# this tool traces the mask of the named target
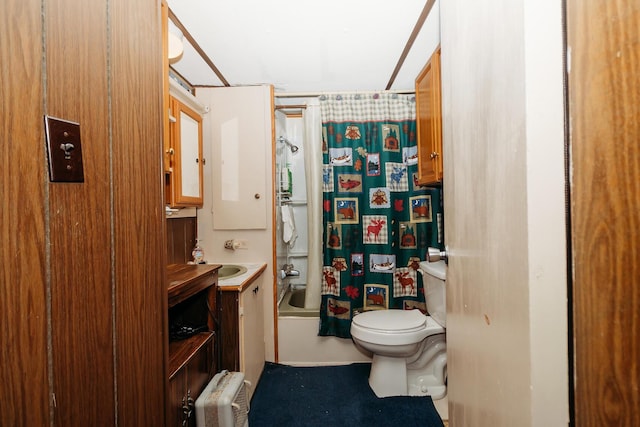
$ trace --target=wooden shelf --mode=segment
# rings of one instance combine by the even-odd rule
[[[167,368],[169,379],[167,417],[167,426],[194,425],[195,421],[193,409],[194,403],[201,391],[217,369],[215,335],[216,326],[212,314],[216,309],[216,292],[219,264],[171,264],[167,266],[168,282],[167,290],[169,327],[185,325],[205,326],[209,331],[199,333],[183,340],[168,341],[168,359]],[[189,402],[190,411],[186,414],[184,410],[185,402]]]
[[[170,308],[203,290],[213,285],[217,280],[217,270],[222,266],[218,264],[172,264],[167,267],[169,280],[168,291],[168,306]]]
[[[214,334],[213,332],[202,332],[187,339],[178,341],[169,342],[169,379],[172,379],[174,375],[188,363],[194,355],[213,340]]]

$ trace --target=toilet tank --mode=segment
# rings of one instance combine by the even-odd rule
[[[446,327],[446,290],[445,286],[446,276],[446,265],[444,261],[432,262],[424,261],[420,263],[420,270],[423,275],[423,280],[427,310],[430,316],[442,327]]]

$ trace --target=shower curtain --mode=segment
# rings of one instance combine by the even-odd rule
[[[352,317],[363,311],[387,309],[418,309],[426,313],[425,297],[421,274],[417,272],[420,261],[425,259],[428,246],[442,248],[443,236],[438,231],[438,223],[442,218],[441,189],[417,186],[417,156],[415,110],[415,97],[388,93],[320,96],[323,146],[322,188],[323,200],[323,261],[319,335],[350,338],[350,326]]]
[[[322,180],[321,181],[323,163],[322,152],[322,137],[320,108],[318,100],[314,99],[307,102],[303,115],[305,148],[304,156],[307,202],[307,231],[308,235],[307,280],[305,295],[305,309],[319,309],[321,301],[321,282],[323,261],[322,260]]]

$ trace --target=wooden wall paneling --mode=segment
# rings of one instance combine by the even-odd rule
[[[170,149],[171,149],[169,117],[170,102],[169,81],[168,36],[168,5],[166,0],[161,0],[162,48],[163,102],[162,112],[163,118],[163,170],[166,175],[165,178],[170,180],[171,160]],[[165,180],[165,202],[169,204],[170,198],[170,186]]]
[[[197,225],[195,217],[187,217],[185,218],[170,218],[166,220],[167,232],[167,248],[168,264],[184,264],[193,260],[192,252],[196,242],[196,233]]]
[[[0,21],[6,37],[0,38],[0,56],[4,76],[0,85],[1,147],[5,154],[0,161],[2,214],[0,218],[1,257],[0,314],[0,361],[0,425],[163,425],[166,382],[166,305],[164,215],[161,176],[161,49],[159,5],[154,1],[93,0],[87,3],[70,0],[7,0],[0,9]],[[79,122],[83,147],[84,183],[49,183],[42,122],[45,114]]]
[[[173,220],[167,219],[165,228],[166,230],[166,242],[167,263],[170,264],[174,263],[174,255],[175,251],[174,247],[178,244],[177,238],[179,237],[179,232],[182,228],[175,225],[178,224]]]
[[[80,2],[73,0],[50,0],[45,2],[46,114],[78,122],[80,126],[84,171],[84,183],[49,183],[51,298],[52,369],[55,404],[55,425],[114,425],[114,381],[111,252],[111,215],[109,149],[109,99],[107,75],[107,0]],[[93,402],[89,395],[100,400]]]
[[[640,415],[640,369],[638,365],[640,358],[640,187],[640,122],[640,75],[636,72],[640,66],[639,44],[640,36],[640,3],[620,0],[601,2],[570,0],[567,4],[568,44],[571,50],[569,81],[569,111],[571,122],[571,148],[573,176],[571,189],[574,321],[575,425],[582,427],[636,426]]]
[[[33,0],[4,0],[0,9],[0,27],[3,35],[0,39],[0,63],[3,67],[0,82],[0,150],[3,154],[0,158],[0,243],[0,326],[0,424],[10,426],[34,426],[49,425],[49,384],[47,371],[46,282],[45,184],[47,176],[43,139],[43,110],[41,1]]]
[[[162,117],[162,47],[160,2],[156,0],[110,0],[111,42],[111,93],[113,181],[114,267],[115,279],[114,283],[118,398],[118,426],[159,426],[164,425],[166,385],[165,358],[167,305],[166,262],[164,232],[165,217],[163,196],[162,143],[163,122]]]

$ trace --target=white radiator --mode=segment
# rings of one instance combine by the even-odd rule
[[[196,413],[196,423],[197,427],[248,427],[248,419],[249,405],[246,392],[246,384],[243,372],[231,372],[224,370],[214,376],[210,382],[200,395],[196,401],[195,407]]]

